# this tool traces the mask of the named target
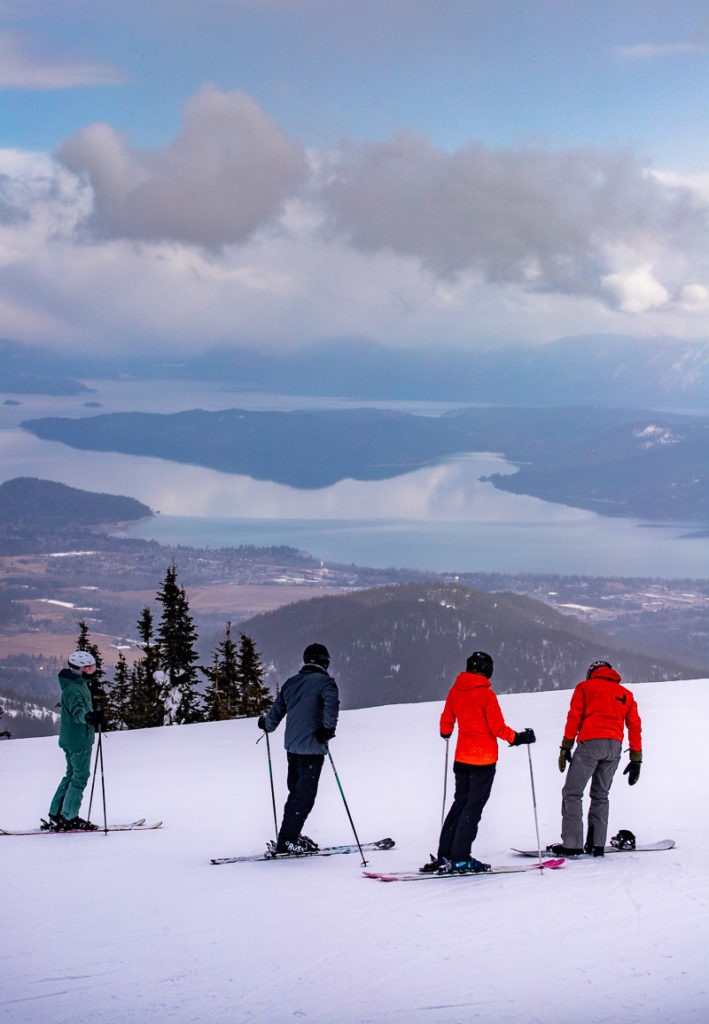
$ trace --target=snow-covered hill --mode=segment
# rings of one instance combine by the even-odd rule
[[[678,847],[666,853],[617,855],[569,864],[561,871],[385,885],[362,878],[359,856],[211,867],[209,857],[259,851],[274,831],[265,747],[252,720],[114,734],[103,738],[108,815],[115,822],[139,816],[166,821],[160,832],[78,836],[0,837],[2,892],[0,1019],[15,1024],[161,1024],[165,1022],[212,1024],[308,1022],[312,1024],[455,1024],[459,1022],[670,1022],[703,1024],[709,1017],[709,887],[704,724],[709,718],[709,680],[635,685],[644,727],[645,762],[639,784],[631,789],[620,773],[611,794],[611,829],[629,828],[644,840],[675,838]],[[435,848],[440,821],[445,746],[438,736],[438,702],[345,712],[331,750],[361,839],[394,836],[397,847],[371,856],[374,868],[415,868]],[[502,696],[503,712],[512,728],[535,727],[539,741],[532,749],[542,843],[558,839],[561,777],[555,764],[569,697],[568,691]],[[9,828],[37,824],[63,771],[63,758],[54,737],[0,743],[0,824]],[[511,845],[536,845],[527,749],[502,746],[499,770],[474,853],[496,863],[512,863]],[[339,792],[326,762],[318,802],[305,831],[322,843],[347,842],[352,835]],[[279,814],[285,792],[282,732],[271,741]]]

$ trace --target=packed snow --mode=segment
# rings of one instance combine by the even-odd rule
[[[611,833],[627,827],[641,840],[676,839],[670,852],[614,854],[603,859],[568,862],[561,870],[388,884],[363,878],[359,855],[213,866],[210,857],[259,852],[274,832],[266,748],[253,719],[111,734],[103,740],[108,819],[118,823],[142,816],[165,825],[156,832],[2,837],[2,910],[0,1019],[15,1024],[161,1024],[165,1022],[212,1024],[311,1022],[315,1024],[400,1024],[628,1022],[687,1024],[709,1020],[709,882],[704,725],[709,719],[709,680],[634,685],[645,732],[641,781],[632,789],[619,771],[611,793]],[[445,747],[437,732],[442,702],[344,712],[331,751],[360,839],[396,838],[395,849],[369,855],[372,870],[415,869],[435,850],[441,817]],[[529,755],[534,771],[542,844],[559,840],[561,784],[557,757],[570,691],[501,696],[502,711],[512,728],[534,727],[539,741],[532,748],[501,746],[498,773],[474,849],[475,856],[499,865],[517,862],[511,846],[536,847]],[[1,826],[12,829],[39,824],[65,764],[55,737],[0,742]],[[332,770],[326,760],[317,804],[304,830],[322,844],[347,843],[353,835]],[[279,817],[286,790],[282,729],[270,737]],[[103,821],[98,784],[91,818]]]

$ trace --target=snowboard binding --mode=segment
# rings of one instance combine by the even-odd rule
[[[618,850],[634,850],[636,847],[636,836],[630,831],[622,828],[617,834],[610,839],[610,845]]]

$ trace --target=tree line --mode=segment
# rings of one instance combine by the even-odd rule
[[[155,596],[163,609],[157,624],[149,605],[143,609],[137,621],[141,657],[130,666],[123,652],[119,654],[112,682],[107,681],[100,651],[91,640],[86,622],[80,620],[77,649],[89,652],[96,660],[96,670],[90,682],[95,709],[103,710],[107,730],[132,729],[256,716],[265,713],[273,702],[273,697],[264,682],[264,669],[252,639],[242,633],[235,639],[230,622],[225,624],[225,635],[214,651],[210,665],[200,666],[196,646],[198,637],[184,587],[178,584],[175,563],[167,569],[164,581]],[[207,686],[201,690],[200,673],[207,681]]]

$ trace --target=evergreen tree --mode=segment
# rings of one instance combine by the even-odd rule
[[[234,718],[237,714],[240,693],[239,688],[239,665],[236,648],[231,636],[231,622],[227,622],[225,628],[225,639],[219,643],[213,655],[212,667],[201,669],[210,681],[204,696],[204,718],[207,722]]]
[[[129,712],[126,722],[129,728],[144,728],[164,725],[165,707],[160,677],[156,678],[160,664],[160,651],[158,645],[154,643],[153,618],[150,608],[146,605],[137,623],[137,628],[143,655],[134,665],[130,674],[130,691]]]
[[[85,651],[93,656],[96,664],[95,670],[90,677],[86,678],[91,693],[94,710],[102,710],[105,720],[105,730],[111,730],[114,726],[111,713],[109,696],[106,691],[104,680],[105,673],[103,666],[103,660],[98,646],[90,640],[88,627],[84,619],[78,622],[79,634],[75,649]]]
[[[264,671],[260,657],[251,638],[242,633],[240,639],[238,660],[240,691],[237,708],[239,717],[252,717],[267,713],[273,702],[273,697],[264,682]]]
[[[0,731],[0,738],[7,738],[7,739],[11,738],[11,734],[8,730]],[[0,704],[0,719],[4,714],[4,710]]]
[[[109,708],[114,728],[119,729],[128,728],[131,717],[131,702],[132,696],[131,673],[125,657],[121,650],[115,667],[113,684],[109,693]]]
[[[195,648],[198,638],[191,614],[185,590],[177,584],[177,570],[174,561],[167,571],[163,584],[155,598],[164,606],[157,632],[160,649],[161,665],[168,677],[167,721],[171,724],[188,724],[202,720],[199,695],[196,690],[198,679],[196,663],[199,657]]]

